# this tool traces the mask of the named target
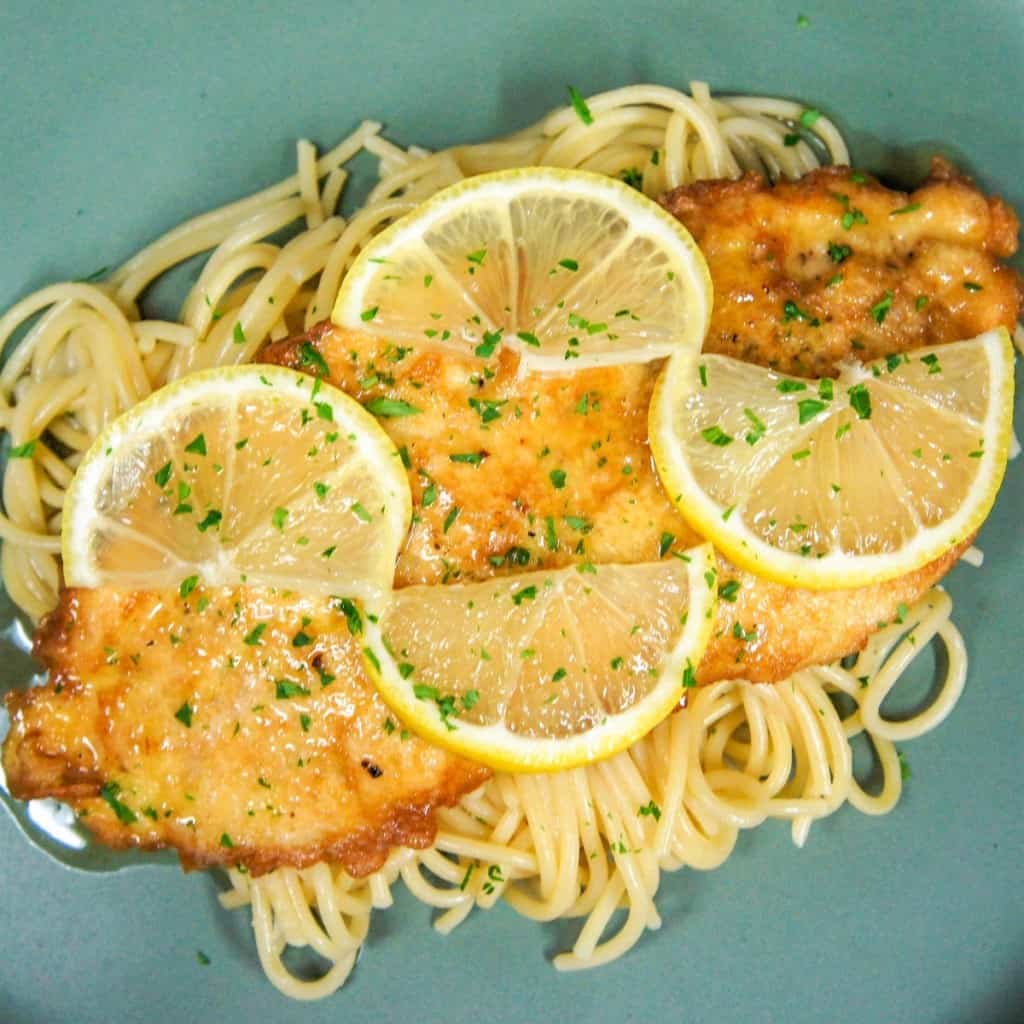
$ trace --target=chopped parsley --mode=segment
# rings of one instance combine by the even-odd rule
[[[659,821],[661,816],[661,809],[652,798],[646,805],[639,807],[638,812],[638,816],[651,817],[656,821]]]
[[[199,581],[198,575],[192,575],[183,579],[179,587],[179,594],[182,598],[186,598],[195,590],[198,585]]]
[[[582,94],[573,86],[569,84],[568,91],[570,100],[572,107],[583,124],[588,125],[593,124],[593,116]]]
[[[891,290],[887,290],[884,294],[883,298],[870,308],[871,315],[877,324],[882,324],[891,310],[893,304],[894,294]]]
[[[348,624],[348,632],[354,637],[359,635],[362,631],[362,617],[357,606],[354,601],[347,597],[343,597],[338,602],[338,610],[345,616],[345,620]]]
[[[404,401],[381,396],[372,399],[365,404],[365,408],[374,415],[383,418],[395,418],[419,414],[422,410]]]
[[[186,445],[184,450],[189,453],[205,456],[207,452],[206,440],[204,434],[200,433],[191,441]]]
[[[828,252],[831,259],[834,263],[840,264],[846,261],[852,254],[852,249],[849,245],[835,243],[830,241],[828,244]]]
[[[133,824],[138,821],[136,813],[119,800],[121,786],[115,781],[108,781],[100,788],[100,797],[111,807],[121,824]]]
[[[288,679],[279,679],[275,681],[275,697],[280,700],[298,697],[306,697],[310,695],[309,690],[298,683]]]
[[[485,358],[490,358],[493,354],[502,337],[501,330],[484,333],[482,343],[475,348],[475,353],[478,357]],[[470,400],[471,404],[473,400]]]
[[[812,327],[819,327],[821,323],[819,319],[800,307],[795,301],[787,300],[783,306],[783,313],[782,322],[785,323],[795,320],[799,320],[807,323]]]
[[[32,439],[20,445],[12,447],[8,453],[8,458],[32,458],[37,445],[38,439]]]
[[[520,606],[525,600],[534,600],[537,595],[537,586],[531,585],[522,588],[512,593],[511,597],[513,602],[516,606]]]
[[[459,517],[461,511],[460,506],[456,505],[451,508],[444,521],[443,526],[443,533],[447,534],[451,527]]]
[[[478,414],[481,424],[485,425],[501,418],[501,407],[507,404],[507,400],[500,400],[480,399],[471,397],[468,401],[469,406]]]
[[[219,510],[211,509],[207,511],[202,521],[197,524],[197,527],[200,532],[205,532],[209,529],[218,526],[222,519],[222,514]]]
[[[243,639],[243,643],[249,646],[261,646],[261,639],[267,627],[267,623],[263,622],[257,624]]]
[[[184,702],[175,713],[174,717],[186,727],[190,729],[192,722],[193,710],[188,702]]]
[[[554,520],[550,515],[545,518],[545,543],[549,551],[556,551],[558,548],[558,538]]]
[[[733,442],[733,438],[727,434],[717,425],[712,425],[702,430],[701,434],[704,440],[713,445],[721,448]]]
[[[815,418],[820,413],[827,408],[825,402],[815,399],[801,399],[798,403],[799,424],[803,425]]]
[[[848,389],[848,394],[851,406],[860,419],[869,419],[871,416],[871,404],[870,395],[865,384],[856,384]]]
[[[635,167],[631,167],[620,172],[619,177],[628,185],[638,190],[642,190],[642,173]]]
[[[308,341],[304,341],[299,350],[299,366],[304,367],[312,367],[317,377],[325,377],[329,376],[329,368],[324,358],[317,348]]]
[[[753,446],[763,437],[767,429],[765,424],[750,408],[744,408],[744,415],[753,426],[753,430],[749,431],[745,436],[745,440],[747,444]]]

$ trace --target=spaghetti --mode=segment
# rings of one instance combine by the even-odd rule
[[[0,320],[0,346],[11,351],[0,374],[0,426],[10,434],[12,449],[4,470],[0,565],[6,592],[35,620],[55,605],[60,585],[59,535],[64,497],[80,458],[104,425],[153,390],[192,370],[253,359],[265,342],[297,333],[324,318],[354,257],[376,232],[445,186],[474,174],[515,166],[556,165],[624,177],[651,196],[704,177],[738,177],[745,169],[793,179],[826,162],[847,163],[846,145],[829,119],[790,101],[752,97],[716,98],[698,81],[688,93],[641,84],[591,97],[588,123],[567,106],[508,138],[431,153],[387,141],[378,122],[367,121],[321,157],[306,140],[298,144],[297,172],[277,185],[182,224],[136,254],[102,281],[55,284],[18,301]],[[441,815],[437,840],[430,850],[395,849],[381,871],[361,880],[328,863],[304,870],[281,869],[256,880],[234,869],[224,906],[250,906],[260,960],[273,984],[300,1000],[323,997],[345,982],[368,930],[371,910],[388,906],[397,880],[440,913],[435,926],[443,933],[500,899],[537,921],[574,916],[585,919],[572,950],[555,958],[559,970],[596,966],[622,954],[660,920],[654,902],[662,870],[713,869],[728,857],[740,832],[773,817],[790,821],[795,843],[802,846],[813,822],[848,803],[868,814],[886,813],[899,799],[902,774],[894,745],[936,726],[952,709],[963,686],[967,659],[944,592],[934,590],[905,619],[880,631],[852,666],[809,669],[774,687],[730,680],[692,692],[690,703],[629,750],[605,762],[546,777],[499,775]],[[914,719],[889,723],[879,709],[896,681],[934,636],[946,646],[948,667],[939,698]],[[139,299],[151,283],[178,263],[212,249],[175,322],[144,318]],[[365,151],[379,160],[379,180],[351,218],[338,214],[351,160]],[[863,732],[873,744],[883,777],[880,792],[870,794],[853,778],[851,740]],[[311,982],[292,975],[281,959],[285,947],[308,947],[331,965]]]

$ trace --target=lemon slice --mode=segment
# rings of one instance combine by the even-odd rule
[[[971,340],[917,350],[866,364],[844,364],[835,380],[794,379],[720,355],[670,359],[651,401],[649,432],[656,465],[665,488],[692,526],[739,566],[778,582],[819,589],[859,586],[896,577],[919,568],[970,536],[981,524],[994,501],[1008,458],[1013,399],[1013,353],[1008,333],[1001,328]]]
[[[710,636],[717,597],[714,554],[710,545],[701,545],[677,559],[642,565],[605,565],[537,572],[470,584],[397,590],[380,621],[366,623],[365,663],[383,698],[407,726],[439,745],[500,769],[528,772],[561,769],[614,754],[648,732],[679,703],[687,687],[695,684],[694,674]]]
[[[367,329],[404,342],[434,342],[470,348],[487,357],[502,343],[518,350],[528,368],[554,372],[599,365],[649,361],[681,349],[699,350],[709,321],[712,291],[707,265],[687,230],[659,206],[620,181],[594,174],[557,168],[525,168],[477,176],[447,188],[384,231],[365,248],[342,283],[331,319],[346,328]]]
[[[196,373],[163,388],[113,422],[87,452],[68,493],[62,535],[65,580],[70,585],[92,587],[107,585],[152,589],[202,581],[210,585],[235,585],[241,582],[332,593],[341,591],[373,601],[392,586],[396,554],[409,526],[412,499],[398,452],[372,416],[350,397],[312,377],[274,366],[240,366]]]

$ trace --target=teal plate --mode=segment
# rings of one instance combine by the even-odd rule
[[[987,1022],[1024,1020],[1024,822],[1019,592],[1024,542],[1015,510],[1024,506],[1024,464],[1014,463],[980,542],[987,557],[982,572],[961,566],[948,580],[972,659],[967,691],[952,717],[936,732],[906,746],[914,774],[895,813],[876,820],[847,809],[814,828],[804,850],[793,849],[786,826],[774,823],[744,836],[722,870],[664,876],[658,903],[666,923],[621,960],[599,971],[560,976],[547,961],[571,940],[571,925],[536,926],[506,909],[477,914],[447,939],[430,931],[431,912],[406,896],[374,918],[370,938],[348,986],[324,1003],[299,1005],[283,998],[262,978],[246,913],[219,910],[214,876],[186,876],[164,859],[85,852],[69,868],[27,839],[17,819],[0,811],[0,858],[4,874],[0,932],[0,1019],[6,1022],[142,1020],[180,1021],[585,1020]],[[1019,2],[829,4],[816,0],[749,6],[741,2],[553,3],[549,0],[452,3],[250,2],[131,4],[7,0],[0,10],[0,308],[49,281],[79,276],[119,261],[170,225],[291,173],[298,135],[329,145],[365,116],[384,119],[393,139],[437,147],[518,128],[564,100],[569,81],[587,93],[640,80],[681,86],[698,77],[716,88],[800,97],[835,117],[860,164],[902,181],[920,177],[933,151],[947,155],[1024,210],[1024,6]],[[2,688],[26,685],[35,669],[16,645],[7,603],[0,606]],[[166,314],[172,294],[152,297]]]

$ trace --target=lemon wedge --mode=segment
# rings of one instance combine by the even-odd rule
[[[682,349],[698,351],[707,328],[712,302],[711,280],[703,256],[685,228],[658,205],[620,181],[591,173],[554,168],[524,168],[477,176],[447,188],[381,233],[363,250],[341,285],[331,319],[344,328],[369,330],[400,341],[455,345],[488,357],[502,344],[517,350],[528,368],[553,373],[594,366],[649,361]]]
[[[113,422],[87,451],[70,488],[63,518],[62,542],[65,580],[70,585],[88,587],[107,585],[151,589],[174,586],[255,584],[330,593],[345,592],[375,603],[392,585],[396,555],[411,522],[411,496],[399,453],[372,416],[351,398],[314,377],[270,366],[240,366],[194,373],[158,391]]]
[[[701,545],[678,558],[652,564],[583,566],[499,578],[484,582],[397,590],[381,618],[365,623],[365,664],[382,697],[407,726],[439,745],[496,768],[514,771],[550,771],[596,760],[622,750],[650,730],[678,704],[691,685],[711,632],[717,595],[716,564],[711,545]]]
[[[1013,351],[1007,331],[998,329],[970,340],[916,350],[870,363],[843,364],[836,379],[795,379],[723,356],[686,354],[668,361],[649,408],[649,434],[656,465],[665,488],[692,526],[737,565],[777,582],[817,589],[842,588],[878,582],[912,572],[967,538],[981,525],[995,498],[1008,458],[1013,404]]]

